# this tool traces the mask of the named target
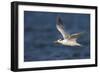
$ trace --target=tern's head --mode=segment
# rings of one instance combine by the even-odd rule
[[[56,41],[54,42],[58,44],[62,42],[62,39],[57,39],[59,40]]]

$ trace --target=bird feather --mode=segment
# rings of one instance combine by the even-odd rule
[[[70,36],[67,32],[66,34],[63,24],[63,23],[60,17],[58,15],[57,20],[57,22],[56,26],[58,30],[62,35],[64,39],[68,38]]]

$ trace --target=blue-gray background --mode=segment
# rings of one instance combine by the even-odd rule
[[[25,62],[34,61],[39,61],[56,60],[66,60],[81,59],[85,59],[90,58],[90,16],[89,14],[85,14],[65,13],[61,13],[41,12],[25,11],[24,12],[24,60]],[[62,38],[62,36],[58,31],[56,28],[56,20],[57,16],[60,16],[63,22],[63,24],[67,32],[72,34],[75,33],[80,32],[84,32],[84,34],[78,38],[78,42],[83,45],[81,46],[83,47],[76,47],[64,46],[59,44],[55,44],[54,41],[59,40],[57,39]]]

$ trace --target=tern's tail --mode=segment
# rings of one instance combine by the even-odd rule
[[[78,43],[76,45],[81,47],[82,45]]]

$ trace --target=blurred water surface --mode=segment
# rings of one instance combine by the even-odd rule
[[[55,60],[65,60],[82,59],[86,59],[90,58],[90,16],[89,14],[69,13],[59,13],[43,12],[38,12],[28,11],[24,11],[24,60],[25,62],[34,61],[38,61]],[[58,31],[56,28],[56,17],[59,16],[60,16],[63,22],[63,24],[67,32],[72,34],[75,33],[80,32],[84,32],[84,34],[78,38],[78,42],[83,45],[81,46],[83,47],[77,47],[65,46],[58,44],[56,44],[53,42],[60,38],[62,38],[62,36]]]

